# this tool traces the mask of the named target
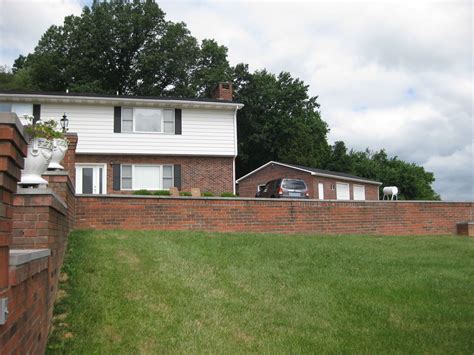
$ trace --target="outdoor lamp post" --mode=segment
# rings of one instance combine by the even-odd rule
[[[67,132],[68,128],[69,120],[67,118],[66,114],[64,113],[61,120],[60,121],[61,126],[64,133]]]

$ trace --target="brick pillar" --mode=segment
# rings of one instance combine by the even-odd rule
[[[62,163],[63,167],[64,165],[65,172],[66,170],[69,174],[70,179],[73,185],[75,186],[75,160],[76,150],[78,139],[78,135],[75,133],[67,133],[66,136],[69,142],[68,150],[66,154]]]
[[[16,115],[12,113],[0,113],[0,293],[8,287],[9,259],[9,247],[12,241],[11,237],[12,229],[13,201],[13,195],[16,191],[18,182],[21,175],[21,170],[24,165],[24,158],[27,153],[27,143],[24,136],[23,127]]]

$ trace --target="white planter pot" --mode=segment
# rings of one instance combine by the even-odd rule
[[[46,171],[51,159],[53,146],[51,141],[43,138],[36,138],[31,140],[28,146],[28,152],[24,164],[24,168],[22,171],[20,185],[29,185],[48,184],[48,182],[40,176]]]
[[[64,170],[64,168],[60,163],[63,159],[68,149],[68,144],[66,140],[62,139],[55,138],[54,140],[53,138],[53,145],[52,156],[51,160],[47,169],[50,170]]]

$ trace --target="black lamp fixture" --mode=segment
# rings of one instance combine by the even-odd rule
[[[69,121],[65,113],[64,113],[61,120],[60,121],[61,126],[64,133],[67,132],[68,128]]]

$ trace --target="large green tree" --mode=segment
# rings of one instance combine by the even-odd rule
[[[67,16],[62,26],[51,26],[44,34],[33,52],[26,57],[21,56],[15,61],[14,72],[28,70],[32,86],[44,91],[63,91],[67,89],[78,92],[86,92],[185,97],[209,95],[217,81],[230,80],[231,71],[227,58],[227,49],[212,40],[203,40],[201,44],[192,36],[184,23],[175,23],[165,20],[165,14],[153,0],[141,1],[136,0],[132,3],[117,1],[95,3],[92,7],[85,6],[81,16]]]
[[[238,169],[238,174],[241,175],[271,160],[279,161],[310,166],[320,166],[325,160],[329,151],[326,136],[328,129],[326,123],[320,118],[319,107],[316,98],[308,96],[308,87],[301,80],[292,78],[289,73],[283,72],[276,76],[264,70],[249,73],[248,66],[241,64],[235,67],[236,87],[236,100],[246,105],[239,113],[238,120],[239,124],[238,137],[239,146]]]
[[[230,68],[227,57],[227,48],[212,40],[206,39],[200,42],[192,36],[185,24],[167,21],[164,13],[153,0],[135,0],[131,2],[116,0],[107,2],[95,1],[91,7],[86,6],[80,16],[67,16],[62,26],[51,26],[43,35],[33,53],[18,58],[14,63],[12,72],[0,67],[0,89],[20,89],[79,92],[184,97],[210,97],[217,83],[223,81],[233,81],[236,100],[246,105],[238,114],[239,155],[237,161],[237,175],[241,176],[270,160],[274,160],[350,173],[400,186],[404,199],[434,199],[439,198],[430,187],[435,177],[419,166],[401,161],[397,157],[388,158],[385,152],[348,152],[344,142],[336,142],[331,148],[327,142],[328,126],[321,118],[317,97],[311,97],[308,93],[308,86],[285,71],[276,76],[265,70],[250,72],[248,66],[243,63]]]
[[[384,149],[374,152],[367,150],[363,152],[351,150],[348,154],[343,154],[338,156],[333,154],[329,166],[344,166],[347,168],[339,170],[359,176],[382,182],[384,186],[396,186],[400,189],[399,198],[409,200],[439,200],[440,196],[436,193],[431,186],[434,181],[434,176],[431,172],[427,172],[424,168],[415,164],[405,162],[396,157],[389,158]],[[340,148],[341,142],[336,142],[332,149],[333,153],[338,147]]]

